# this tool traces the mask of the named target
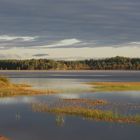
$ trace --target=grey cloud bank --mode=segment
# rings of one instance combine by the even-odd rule
[[[50,55],[48,54],[34,54],[33,56],[38,57],[42,57]]]
[[[91,48],[108,46],[113,47],[122,47],[128,44],[132,47],[138,47],[140,46],[137,42],[140,42],[140,0],[76,0],[0,0],[0,50],[9,49],[13,47],[23,47],[27,48],[34,47],[42,48],[42,46],[46,46],[49,48],[59,49],[60,48],[78,48],[89,47]],[[71,40],[72,39],[81,41],[70,45],[68,41],[68,43],[62,43],[63,40]],[[57,42],[59,45],[55,46]],[[137,43],[131,43],[135,42]]]

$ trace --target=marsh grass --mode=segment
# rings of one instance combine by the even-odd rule
[[[83,117],[85,118],[94,120],[99,121],[113,122],[124,123],[140,123],[140,115],[131,116],[127,116],[116,113],[114,113],[111,111],[106,111],[95,109],[91,109],[83,107],[77,106],[60,107],[55,107],[51,108],[46,104],[33,104],[32,107],[33,111],[38,112],[44,112],[53,113],[59,115],[70,115]]]
[[[33,95],[46,94],[50,94],[57,93],[57,91],[51,90],[36,90],[32,89],[30,85],[22,84],[14,84],[9,81],[6,77],[0,76],[0,97],[12,96],[23,95]]]
[[[6,86],[10,86],[10,81],[8,80],[9,79],[3,76],[0,76],[0,85],[1,87]]]
[[[87,105],[94,105],[92,106],[101,105],[105,105],[109,103],[105,100],[100,100],[102,99],[98,100],[94,100],[88,99],[80,98],[78,99],[62,99],[63,102],[66,103],[64,102],[69,103],[83,103]]]
[[[140,82],[90,82],[92,83],[87,83],[93,86],[93,90],[96,91],[140,91]]]

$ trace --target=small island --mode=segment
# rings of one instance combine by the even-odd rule
[[[93,100],[95,101],[89,100],[83,100],[79,99],[79,100],[72,99],[70,100],[63,100],[62,105],[62,106],[57,105],[50,108],[48,104],[37,103],[39,104],[32,104],[32,110],[35,112],[46,112],[54,114],[57,116],[58,115],[63,115],[76,116],[91,120],[98,121],[110,122],[123,123],[135,123],[139,124],[140,122],[140,115],[127,115],[119,114],[119,113],[107,110],[96,109],[92,109],[89,105],[89,103],[93,107],[105,105],[107,104],[107,102],[103,100]],[[69,106],[67,106],[67,102],[68,104],[69,102],[74,103],[73,105]],[[78,103],[86,103],[86,106],[84,106],[81,104],[76,104]]]
[[[92,83],[87,83],[92,86],[93,90],[92,88],[92,91],[140,91],[140,82],[90,82]]]

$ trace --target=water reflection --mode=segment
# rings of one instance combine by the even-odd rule
[[[4,134],[13,140],[43,140],[47,139],[52,140],[84,140],[89,139],[102,140],[133,140],[131,139],[139,140],[140,138],[139,132],[140,128],[140,125],[121,124],[101,122],[90,121],[81,117],[64,116],[59,114],[57,115],[48,113],[40,112],[34,112],[31,108],[31,103],[46,103],[50,105],[50,106],[57,105],[58,101],[64,99],[77,99],[82,98],[91,99],[104,99],[114,104],[106,107],[102,106],[98,109],[107,109],[112,107],[112,111],[114,108],[114,112],[124,112],[124,114],[133,114],[140,113],[140,92],[106,92],[99,92],[91,93],[90,91],[91,87],[83,83],[93,81],[116,81],[134,80],[138,81],[140,80],[139,76],[135,76],[131,74],[131,78],[129,78],[130,73],[124,76],[123,77],[124,73],[119,76],[116,74],[107,72],[109,74],[102,74],[102,76],[99,74],[94,74],[92,77],[91,74],[87,73],[88,76],[82,73],[78,76],[76,72],[74,75],[70,74],[66,74],[62,76],[59,74],[46,75],[45,73],[36,75],[36,74],[29,73],[18,74],[14,73],[13,77],[19,77],[17,78],[12,78],[12,81],[19,83],[31,84],[34,88],[49,89],[58,89],[63,91],[63,95],[62,93],[54,95],[42,96],[30,96],[14,97],[10,97],[0,98],[0,133]],[[27,74],[27,76],[32,78],[25,78]],[[18,78],[21,76],[23,78]]]
[[[21,119],[21,115],[20,112],[17,112],[15,116],[17,121],[19,121]]]
[[[35,97],[24,96],[20,97],[8,97],[0,98],[0,105],[6,105],[19,104],[28,104],[32,102],[36,102],[37,100],[37,98]]]
[[[10,79],[15,83],[22,83],[32,85],[34,88],[39,89],[43,89],[47,90],[49,89],[56,90],[69,93],[74,92],[78,93],[79,92],[83,92],[90,91],[91,89],[91,85],[84,84],[81,82],[80,82],[76,79],[60,79],[62,80],[58,79],[38,78],[13,78],[15,79]]]

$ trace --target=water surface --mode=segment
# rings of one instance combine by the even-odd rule
[[[34,88],[41,89],[57,89],[62,92],[58,93],[60,94],[52,95],[28,96],[0,98],[0,134],[4,135],[8,137],[12,140],[46,140],[44,139],[53,140],[83,140],[87,139],[104,140],[140,140],[140,124],[125,124],[102,122],[98,122],[85,119],[81,117],[63,116],[59,116],[54,114],[34,112],[32,109],[31,104],[36,103],[47,103],[52,105],[58,102],[58,100],[68,98],[66,99],[72,98],[104,99],[112,103],[113,107],[108,106],[101,109],[116,109],[121,112],[125,114],[140,114],[140,91],[111,92],[99,92],[91,93],[91,86],[85,84],[86,82],[97,81],[140,81],[140,72],[123,72],[119,71],[111,72],[113,71],[101,72],[95,72],[33,72],[0,72],[0,74],[8,76],[13,82],[18,83],[22,83],[31,84]],[[62,119],[61,123],[56,121],[58,117]],[[138,106],[135,109],[134,106]]]

